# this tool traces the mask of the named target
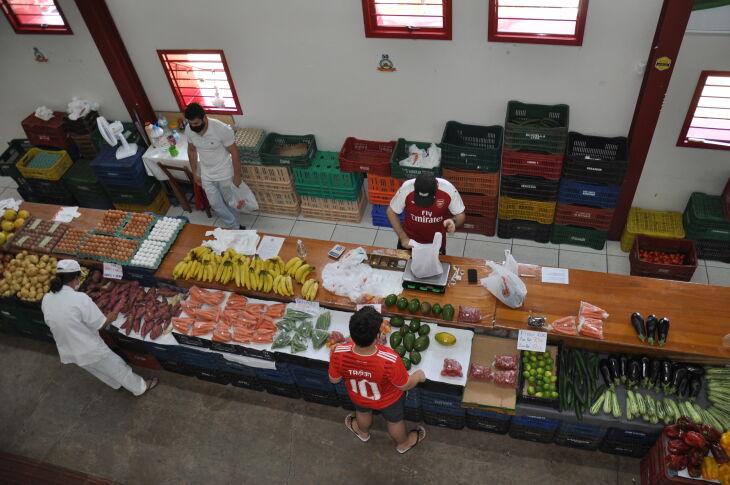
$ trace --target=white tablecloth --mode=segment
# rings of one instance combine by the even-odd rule
[[[190,170],[190,165],[187,152],[187,141],[185,136],[181,136],[176,145],[179,152],[176,157],[172,157],[169,152],[166,143],[164,148],[160,148],[150,147],[143,155],[143,161],[148,175],[152,176],[161,181],[168,180],[166,175],[158,165],[160,163],[177,167],[186,167]]]

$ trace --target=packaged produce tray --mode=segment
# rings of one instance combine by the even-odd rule
[[[599,250],[604,248],[607,237],[607,231],[600,231],[593,229],[574,226],[565,226],[553,224],[550,240],[553,244],[568,244],[587,247]]]
[[[373,173],[369,173],[367,177],[368,187],[368,196],[369,200],[372,204],[389,205],[392,198],[403,183],[404,179],[399,179],[388,176],[377,175]]]
[[[561,155],[565,152],[568,132],[569,108],[565,103],[552,106],[535,104],[528,104],[510,100],[508,104],[505,126],[504,149],[513,151],[522,150],[541,152],[550,154]]]
[[[494,173],[499,171],[503,134],[503,129],[500,125],[486,126],[481,126],[464,124],[453,121],[448,121],[445,127],[441,142],[442,152],[442,167],[471,170]]]
[[[520,175],[539,177],[551,180],[559,180],[560,178],[564,159],[563,154],[553,155],[534,152],[520,151],[512,151],[504,150],[502,158],[502,174],[511,176]]]
[[[636,237],[629,257],[632,276],[642,276],[685,281],[690,281],[698,265],[697,254],[694,241],[687,239],[669,239],[652,237],[639,234]],[[641,259],[640,250],[655,250],[673,253],[680,253],[685,255],[684,264],[671,264],[655,263]]]
[[[492,173],[487,173],[470,170],[461,170],[446,168],[442,168],[442,177],[452,183],[460,193],[469,193],[483,195],[491,197],[496,197],[499,193],[500,174],[498,172]]]
[[[583,182],[610,185],[621,185],[628,165],[628,150],[627,139],[623,137],[610,138],[584,135],[571,131],[568,136],[568,143],[563,176],[569,179]]]
[[[401,166],[399,162],[408,158],[409,154],[408,150],[411,145],[416,145],[419,149],[427,150],[432,143],[426,142],[409,141],[399,137],[391,159],[391,176],[395,178],[404,179],[409,179],[417,177],[422,172],[432,172],[436,177],[440,177],[440,166],[432,168],[426,168],[410,166]]]
[[[44,150],[33,147],[28,150],[20,159],[16,164],[17,169],[23,177],[50,180],[59,180],[73,163],[69,153],[63,150],[57,151]],[[41,162],[38,164],[33,162]]]
[[[685,233],[682,221],[682,214],[678,212],[664,211],[655,211],[632,207],[629,212],[626,224],[622,234],[620,247],[622,251],[628,253],[631,249],[636,234],[644,234],[650,236],[677,239],[685,238]]]
[[[309,166],[317,150],[316,143],[314,135],[284,135],[276,133],[270,133],[266,135],[260,149],[260,156],[263,165],[273,165],[299,167],[301,168]]]
[[[548,202],[552,202],[557,200],[559,186],[557,181],[548,180],[540,177],[528,176],[508,176],[502,175],[500,193],[503,196],[519,199],[525,199]]]
[[[555,223],[562,225],[570,225],[590,228],[607,232],[613,219],[614,209],[604,209],[596,207],[574,205],[557,203],[555,213]]]
[[[339,167],[342,172],[360,172],[379,175],[389,177],[391,173],[391,169],[390,164],[393,151],[396,145],[396,141],[384,142],[362,140],[352,137],[348,137],[345,141],[339,153]]]
[[[505,220],[520,219],[538,222],[544,224],[551,224],[554,220],[556,203],[554,202],[544,202],[506,197],[500,197],[499,204],[499,218]]]
[[[550,239],[550,235],[551,225],[547,224],[541,224],[533,221],[517,220],[503,220],[499,219],[497,225],[497,234],[499,238],[505,238],[509,239],[514,238],[531,240],[542,243],[547,243]]]
[[[563,179],[560,183],[560,192],[558,198],[559,202],[564,204],[583,205],[593,206],[608,209],[614,208],[617,203],[621,188],[620,186],[610,186],[589,184]]]

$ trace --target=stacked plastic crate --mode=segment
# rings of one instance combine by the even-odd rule
[[[491,126],[481,126],[464,124],[449,120],[445,127],[441,142],[442,154],[442,177],[452,183],[458,189],[466,208],[466,219],[461,230],[466,232],[494,236],[496,226],[500,163],[503,137],[503,128],[497,125]]]
[[[45,150],[33,147],[24,154],[16,164],[16,168],[23,178],[32,198],[39,202],[58,205],[75,205],[75,199],[66,187],[62,179],[67,170],[72,166],[73,161],[66,150]]]
[[[572,131],[569,136],[554,226],[552,230],[551,242],[558,244],[570,244],[600,249],[604,247],[608,230],[611,223],[628,162],[627,140],[623,137],[609,138],[583,135]]]
[[[0,176],[13,178],[18,187],[18,192],[23,199],[30,202],[40,202],[31,191],[27,182],[18,170],[16,165],[20,158],[32,147],[27,139],[14,139],[8,142],[8,147],[0,156]]]
[[[114,205],[116,209],[134,212],[150,212],[163,215],[170,209],[170,203],[166,193],[156,179],[147,175],[142,159],[145,147],[140,145],[134,155],[121,159],[116,158],[117,147],[103,147],[99,154],[91,163],[91,167]]]
[[[77,147],[82,158],[91,160],[97,156],[100,148],[95,142],[94,137],[94,132],[98,133],[98,129],[96,121],[99,115],[97,111],[91,111],[84,116],[72,121],[68,116],[64,116],[63,121],[64,126],[71,140]],[[101,139],[100,135],[95,135]]]
[[[235,144],[238,150],[242,162],[246,164],[257,165],[261,165],[261,157],[259,151],[265,139],[265,133],[263,129],[242,128],[235,131]]]
[[[325,152],[317,151],[310,166],[306,168],[293,168],[294,185],[297,193],[301,198],[302,214],[307,217],[338,222],[347,222],[360,223],[367,202],[363,186],[364,177],[362,173],[356,172],[341,172],[339,166],[339,154],[335,152]]]
[[[68,189],[76,200],[79,206],[88,208],[101,209],[113,209],[114,206],[106,191],[93,170],[88,160],[77,160],[66,172],[63,177],[63,181]]]
[[[244,159],[241,169],[242,179],[251,189],[256,197],[260,212],[277,215],[296,217],[300,212],[300,201],[294,187],[291,168],[285,167],[254,165],[249,164]]]
[[[730,221],[725,216],[723,200],[721,196],[708,195],[703,193],[696,192],[691,195],[684,212],[683,217],[684,230],[687,238],[695,241],[696,251],[699,258],[730,263]]]
[[[502,156],[502,171],[499,207],[499,218],[497,234],[501,238],[512,238],[527,239],[545,243],[549,241],[551,228],[554,219],[560,179],[568,133],[569,107],[563,104],[551,106],[509,101],[505,125],[504,149]]]

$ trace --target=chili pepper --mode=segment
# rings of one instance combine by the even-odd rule
[[[670,438],[678,438],[680,435],[681,428],[678,424],[675,424],[671,425],[665,425],[663,429],[664,434],[665,434]]]
[[[709,448],[718,464],[724,464],[730,462],[730,457],[727,453],[718,442],[710,442]]]
[[[688,431],[686,435],[683,438],[684,443],[692,447],[704,448],[707,443],[706,439],[700,432],[694,431]]]
[[[671,454],[666,456],[666,461],[667,465],[670,470],[678,471],[682,470],[687,467],[687,455],[677,455]]]
[[[702,470],[702,477],[706,480],[715,480],[719,478],[719,468],[717,463],[714,458],[710,457],[706,457],[703,459]]]
[[[671,454],[685,454],[689,453],[692,448],[688,445],[681,439],[673,439],[668,442],[668,449]]]
[[[641,314],[636,312],[631,315],[631,322],[636,332],[639,339],[643,342],[646,340],[646,336],[645,323],[643,318]]]
[[[689,451],[688,457],[688,466],[701,467],[702,462],[705,455],[702,449],[698,448],[694,448]]]
[[[702,434],[706,437],[709,442],[719,442],[722,436],[723,435],[711,426],[707,425],[702,425],[701,430]]]
[[[656,331],[657,327],[657,320],[656,315],[652,314],[647,317],[645,324],[646,324],[646,331],[647,341],[650,345],[654,345]]]

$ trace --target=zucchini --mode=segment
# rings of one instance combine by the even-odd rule
[[[603,407],[602,409],[604,414],[610,414],[612,409],[612,389],[609,389],[606,393],[606,397],[603,403]]]
[[[637,392],[636,391],[635,395],[638,407],[639,414],[643,416],[647,414],[647,410],[643,395],[641,393]]]
[[[649,395],[646,396],[647,404],[647,415],[651,418],[656,417],[656,408],[654,399]]]
[[[667,415],[671,414],[672,422],[676,422],[676,421],[681,415],[679,411],[678,407],[675,401],[668,397],[664,397],[664,403],[667,411]]]
[[[701,422],[697,424],[708,424],[706,419],[705,418],[705,412],[700,406],[695,403],[692,403],[688,401],[687,406],[691,408],[698,417],[699,417],[700,421]]]
[[[702,420],[700,415],[696,412],[692,405],[687,401],[686,401],[682,404],[684,404],[684,408],[686,411],[687,415],[690,419],[690,420],[696,424],[702,424]]]
[[[659,420],[663,420],[666,414],[664,409],[664,405],[663,405],[661,400],[657,399],[655,403],[656,409],[656,415]]]
[[[616,391],[612,392],[612,414],[614,418],[619,419],[622,417],[622,412],[618,399]]]
[[[599,411],[606,398],[606,396],[609,391],[606,391],[600,395],[595,401],[589,410],[589,411],[591,415],[596,415]]]

